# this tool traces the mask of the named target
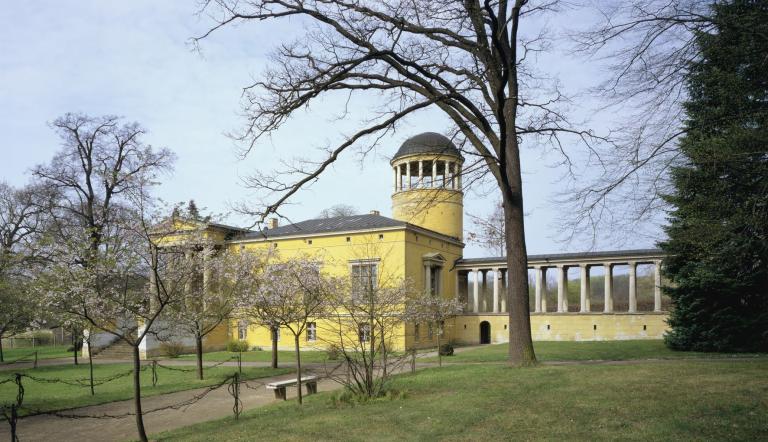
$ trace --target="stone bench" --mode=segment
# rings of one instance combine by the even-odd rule
[[[274,390],[275,398],[286,400],[286,387],[297,385],[297,379],[290,379],[288,380],[273,382],[266,385],[267,390]],[[313,394],[317,392],[317,384],[318,378],[315,376],[302,376],[301,383],[306,386],[307,394]]]

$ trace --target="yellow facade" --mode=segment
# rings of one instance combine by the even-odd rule
[[[431,172],[426,172],[429,182],[419,182],[417,177],[414,186],[402,184],[403,177],[396,178],[396,187],[392,197],[392,213],[394,219],[405,221],[448,236],[462,240],[463,236],[463,194],[461,188],[459,175],[454,176],[444,174],[445,166],[460,168],[462,162],[455,157],[443,155],[427,154],[409,155],[392,161],[392,165],[399,171],[403,169],[404,165],[427,164],[431,171],[432,164],[441,165],[442,174],[432,176]]]
[[[437,259],[441,264],[438,294],[446,298],[458,298],[458,271],[454,266],[463,256],[463,195],[460,179],[462,159],[458,150],[446,139],[442,141],[438,134],[422,134],[406,142],[392,161],[395,186],[392,196],[392,216],[396,225],[363,229],[336,230],[331,232],[302,234],[296,233],[229,239],[219,225],[211,235],[225,247],[243,252],[273,249],[282,258],[311,256],[322,261],[326,272],[338,276],[349,275],[351,263],[359,261],[376,261],[380,286],[409,279],[417,292],[427,292],[427,260]],[[666,329],[666,314],[545,313],[531,315],[531,326],[534,340],[576,340],[660,339]],[[508,342],[508,314],[475,313],[458,316],[446,323],[441,341],[462,344]],[[246,326],[244,339],[251,348],[271,349],[271,333],[267,328],[234,319],[206,341],[207,346],[220,347],[230,340],[237,340]],[[437,330],[429,324],[403,324],[393,345],[397,349],[434,347]],[[299,340],[302,349],[324,349],[333,344],[333,325],[324,320],[316,320],[317,339],[309,340],[305,332]],[[293,336],[287,328],[280,330],[279,349],[294,350]],[[429,145],[436,142],[450,144],[450,149]],[[485,339],[481,327],[485,327]]]
[[[377,262],[380,284],[394,284],[405,279],[410,280],[417,291],[423,290],[426,285],[423,265],[424,255],[440,255],[446,263],[440,275],[441,294],[446,297],[455,297],[456,275],[450,268],[453,262],[461,257],[463,244],[453,239],[411,226],[355,232],[338,232],[331,234],[300,235],[283,238],[236,241],[229,242],[227,246],[243,252],[272,249],[278,252],[280,258],[286,259],[303,256],[315,257],[323,262],[325,271],[334,276],[346,276],[351,262],[372,260]],[[301,348],[312,349],[327,348],[330,344],[327,339],[334,327],[326,321],[316,320],[318,339],[310,342],[304,334],[300,337]],[[251,347],[271,348],[270,330],[249,323],[245,339]],[[278,344],[281,349],[294,349],[293,337],[288,329],[282,328]],[[392,343],[395,349],[410,347],[411,339],[403,328],[397,342]],[[238,340],[238,320],[232,320],[227,326],[229,330],[228,340]],[[222,343],[209,340],[206,345],[221,345]]]
[[[549,313],[545,314],[531,314],[531,328],[533,341],[592,341],[615,340],[662,339],[667,327],[666,320],[668,316],[666,313],[640,313],[636,314],[620,313],[605,314],[601,313]],[[490,330],[490,343],[508,342],[508,314],[489,314],[467,315],[456,317],[453,322],[451,339],[458,345],[480,345],[481,335],[481,323],[486,322]]]

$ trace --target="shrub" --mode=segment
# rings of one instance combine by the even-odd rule
[[[439,354],[442,356],[452,356],[454,353],[454,347],[450,344],[442,344],[439,348]]]
[[[172,341],[170,342],[163,342],[160,344],[160,348],[163,354],[171,358],[177,358],[183,353],[184,349],[183,343]]]
[[[248,342],[241,340],[232,340],[227,345],[227,351],[232,352],[247,352],[249,349]]]
[[[339,359],[340,354],[340,350],[338,346],[334,344],[333,344],[328,347],[328,348],[326,352],[327,354],[327,359],[330,360],[334,361]]]

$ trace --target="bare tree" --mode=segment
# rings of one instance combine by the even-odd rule
[[[42,319],[33,294],[29,287],[33,274],[33,268],[42,264],[45,258],[39,241],[45,226],[47,207],[50,201],[49,195],[41,188],[32,186],[16,189],[5,183],[0,181],[0,362],[4,361],[2,339],[6,338],[25,331],[37,320]]]
[[[464,311],[464,305],[455,299],[447,299],[436,296],[423,296],[409,301],[406,310],[406,316],[409,321],[417,323],[424,322],[428,323],[432,330],[437,328],[437,332],[433,334],[435,341],[438,357],[438,361],[440,368],[442,365],[442,361],[441,338],[445,331],[446,323],[448,320],[460,314]]]
[[[48,165],[38,166],[32,171],[38,182],[59,196],[50,213],[52,222],[47,232],[52,249],[51,260],[43,290],[49,306],[54,310],[72,318],[71,324],[76,325],[83,321],[133,346],[134,374],[134,395],[137,428],[140,440],[147,440],[141,409],[139,373],[139,345],[167,304],[174,300],[179,290],[176,281],[163,281],[162,271],[173,261],[151,236],[151,225],[159,220],[151,212],[151,199],[147,192],[159,174],[170,169],[174,156],[166,149],[155,149],[141,141],[146,131],[136,123],[122,123],[120,118],[112,116],[92,117],[80,114],[67,114],[52,123],[62,140],[61,148]],[[83,332],[75,327],[72,335],[79,336]],[[151,285],[146,281],[149,275],[154,279]],[[139,329],[137,321],[141,321],[143,329]]]
[[[245,210],[261,219],[276,211],[298,191],[317,180],[341,155],[356,147],[370,151],[405,118],[430,106],[439,109],[452,121],[451,135],[470,158],[464,168],[464,174],[488,175],[501,191],[504,209],[507,265],[509,272],[509,361],[515,366],[535,363],[527,298],[527,254],[524,231],[520,143],[547,145],[563,153],[571,141],[588,145],[599,140],[590,132],[574,127],[565,112],[566,98],[555,84],[535,70],[535,54],[548,48],[547,30],[525,34],[520,31],[522,22],[536,24],[535,16],[556,10],[554,1],[532,1],[382,0],[370,1],[328,0],[207,0],[203,8],[217,23],[195,41],[199,42],[217,30],[236,23],[293,18],[307,31],[299,39],[281,44],[272,57],[272,65],[261,78],[245,89],[246,127],[235,136],[244,142],[246,156],[262,138],[278,130],[294,112],[333,92],[375,95],[380,103],[365,119],[365,127],[345,136],[343,143],[325,148],[321,159],[289,161],[287,170],[254,174],[248,181],[251,187],[265,193],[266,203],[257,210]]]
[[[139,189],[152,183],[160,173],[170,170],[174,157],[168,149],[155,149],[141,140],[146,131],[137,123],[122,123],[120,118],[113,116],[92,117],[82,114],[69,113],[55,120],[52,125],[62,140],[61,147],[49,164],[36,166],[32,172],[41,185],[57,195],[57,201],[50,213],[52,221],[48,233],[51,241],[83,247],[78,251],[68,250],[64,259],[74,259],[80,265],[86,267],[90,265],[90,260],[98,258],[98,249],[104,245],[103,237],[112,235],[112,220],[125,215],[126,207],[131,206],[126,197],[138,195]],[[88,233],[88,243],[74,242],[69,238],[80,238],[83,231]],[[72,329],[73,336],[82,336],[82,330]]]
[[[348,216],[356,215],[358,212],[356,208],[352,206],[344,204],[337,204],[321,211],[318,216],[320,218],[328,218]]]
[[[194,337],[198,379],[203,379],[203,343],[205,338],[213,332],[223,323],[231,318],[238,300],[247,292],[256,288],[252,281],[258,281],[262,264],[255,253],[239,253],[217,247],[215,243],[204,235],[206,223],[171,220],[170,224],[180,224],[170,228],[176,232],[169,247],[185,249],[186,258],[180,265],[186,268],[191,280],[187,285],[179,302],[170,305],[163,316],[163,320],[175,325],[171,334],[160,338],[177,337],[179,332],[188,334]],[[181,269],[173,269],[178,273]]]
[[[666,205],[661,196],[670,190],[669,172],[679,159],[677,143],[684,130],[683,126],[684,112],[682,104],[686,99],[685,79],[691,62],[701,55],[693,37],[700,32],[709,32],[713,27],[711,1],[689,0],[672,1],[658,0],[620,0],[595,3],[601,20],[588,30],[573,34],[578,52],[605,62],[608,76],[591,91],[601,99],[601,110],[614,115],[614,142],[595,152],[584,166],[591,172],[588,179],[574,181],[557,201],[566,204],[560,230],[569,239],[582,236],[595,240],[598,232],[605,238],[620,242],[639,237],[649,223],[656,224]]]
[[[498,256],[504,256],[506,242],[503,203],[499,201],[495,203],[492,211],[486,216],[469,215],[474,225],[471,231],[467,232],[467,238],[468,242],[477,244],[485,249],[490,251]]]
[[[336,279],[323,274],[319,261],[306,258],[294,258],[280,261],[278,257],[277,262],[269,263],[264,270],[260,289],[252,294],[242,302],[248,316],[256,318],[260,322],[266,324],[272,323],[288,329],[293,334],[296,356],[297,392],[299,404],[303,404],[300,338],[307,329],[308,323],[324,317],[327,309],[329,294],[335,292],[338,286]]]
[[[392,376],[408,357],[395,343],[404,342],[407,319],[404,308],[411,299],[419,296],[411,281],[380,264],[387,261],[381,258],[389,252],[371,241],[356,247],[355,254],[356,259],[349,277],[345,278],[343,289],[335,291],[331,298],[331,309],[322,331],[323,341],[339,350],[345,370],[338,372],[335,366],[326,372],[329,377],[344,386],[355,395],[368,398],[381,396]]]
[[[87,323],[93,328],[124,342],[132,348],[134,405],[138,435],[141,440],[147,440],[142,413],[140,375],[140,344],[149,335],[160,336],[169,333],[161,319],[164,311],[183,300],[187,289],[196,276],[188,264],[187,248],[172,246],[178,239],[178,232],[157,229],[161,219],[147,213],[145,203],[140,203],[132,216],[111,217],[109,235],[100,236],[101,245],[96,254],[91,254],[87,266],[79,262],[81,248],[90,246],[93,237],[84,229],[78,237],[70,238],[57,253],[57,260],[41,275],[40,288],[46,303],[51,309],[64,312]]]

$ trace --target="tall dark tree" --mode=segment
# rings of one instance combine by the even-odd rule
[[[665,289],[675,304],[669,322],[672,329],[666,338],[668,346],[679,349],[706,351],[767,351],[768,344],[768,3],[761,1],[737,0],[713,5],[714,30],[699,33],[695,38],[703,56],[691,64],[687,85],[690,97],[685,107],[687,113],[686,132],[679,145],[686,162],[671,172],[676,191],[665,197],[673,207],[667,232],[669,239],[661,245],[670,256],[664,266],[666,276],[671,282]]]

